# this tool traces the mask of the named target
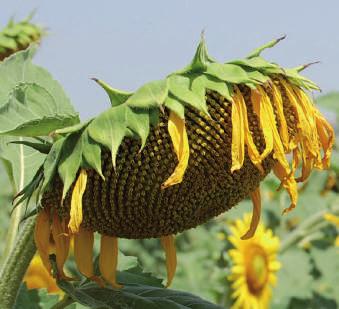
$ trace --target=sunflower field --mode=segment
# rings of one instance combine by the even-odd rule
[[[207,309],[227,308],[256,309],[339,308],[339,138],[339,92],[317,93],[321,88],[307,77],[307,70],[313,63],[287,68],[265,57],[268,49],[283,48],[285,35],[254,49],[244,57],[220,62],[209,54],[203,32],[189,63],[182,69],[175,68],[162,79],[145,83],[133,92],[117,89],[99,78],[93,78],[93,85],[106,94],[107,109],[90,119],[81,119],[63,87],[46,68],[36,64],[35,57],[49,30],[35,24],[30,16],[22,21],[11,20],[0,32],[0,286],[0,309],[66,308]]]

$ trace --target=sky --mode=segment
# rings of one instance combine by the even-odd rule
[[[152,0],[136,1],[126,0],[122,1],[108,0],[92,1],[0,0],[0,27],[4,27],[11,16],[19,20],[28,15],[33,9],[37,9],[33,21],[47,28],[49,33],[44,39],[34,62],[48,69],[57,80],[61,83],[83,120],[96,115],[110,106],[104,91],[89,78],[95,77],[105,81],[115,88],[133,91],[148,81],[161,79],[170,73],[185,66],[192,58],[200,37],[200,31],[204,30],[210,55],[222,62],[243,57],[253,49],[284,34],[288,37],[273,49],[265,51],[264,57],[285,66],[290,67],[315,61],[322,61],[303,72],[323,89],[323,94],[333,90],[339,90],[339,57],[339,1],[293,0],[276,1],[260,0],[255,1],[199,0],[176,0],[166,1]]]

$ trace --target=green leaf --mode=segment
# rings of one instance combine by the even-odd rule
[[[209,89],[217,92],[228,100],[231,101],[233,100],[232,97],[233,92],[232,85],[227,83],[223,81],[221,81],[211,76],[205,75],[201,75],[199,78],[203,79],[206,89]]]
[[[313,279],[310,274],[312,269],[309,256],[301,250],[295,249],[290,249],[280,256],[282,267],[278,274],[278,282],[276,287],[273,291],[272,304],[275,306],[282,306],[283,309],[292,297],[301,298],[312,298],[312,285]]]
[[[129,92],[125,92],[111,87],[106,83],[98,79],[94,78],[92,79],[99,84],[105,91],[108,94],[112,107],[117,106],[126,102],[127,99],[132,96],[133,93]]]
[[[62,88],[45,69],[35,65],[30,61],[36,49],[32,48],[19,52],[0,63],[0,134],[23,135],[29,136],[40,135],[46,135],[52,131],[66,126],[70,126],[79,122],[78,114],[74,110],[69,100],[66,96]]]
[[[245,70],[241,67],[237,65],[227,63],[225,64],[214,63],[210,65],[209,65],[206,71],[206,74],[210,75],[220,80],[227,82],[238,84],[244,83],[251,82],[251,81]]]
[[[336,113],[337,117],[339,117],[339,92],[330,92],[330,93],[323,95],[319,96],[316,100],[317,105],[324,108],[334,112]]]
[[[66,135],[70,133],[78,132],[78,131],[83,129],[88,126],[88,125],[92,120],[91,118],[91,120],[84,122],[79,123],[72,126],[71,126],[56,130],[55,133],[57,134]]]
[[[77,288],[73,286],[70,282],[61,281],[58,286],[76,301],[83,305],[93,308],[107,308],[122,309],[126,308],[145,309],[156,309],[160,308],[165,309],[186,309],[190,308],[199,309],[221,309],[222,307],[211,303],[204,300],[199,297],[186,292],[178,291],[167,289],[143,285],[136,285],[126,286],[120,290],[115,290],[108,288],[99,288],[96,284],[90,283]]]
[[[82,135],[83,143],[82,155],[85,162],[97,172],[102,178],[104,181],[104,177],[102,172],[101,155],[101,147],[96,143],[94,141],[88,134],[88,133],[87,129]]]
[[[238,65],[244,67],[245,70],[249,68],[258,70],[267,73],[276,74],[280,74],[284,72],[279,66],[273,63],[268,62],[268,61],[261,57],[254,57],[256,58],[247,59],[243,59],[235,60],[227,63]]]
[[[304,88],[308,90],[320,90],[320,89],[314,82],[299,74],[298,67],[296,68],[288,69],[284,69],[284,74],[289,80],[291,82],[296,85]]]
[[[247,73],[250,78],[257,83],[263,84],[270,80],[271,79],[267,76],[263,74],[258,71],[254,70],[247,70]]]
[[[48,155],[47,155],[43,164],[44,174],[44,182],[42,188],[42,192],[46,190],[49,186],[55,175],[59,162],[65,138],[61,138],[55,142],[54,143]]]
[[[209,64],[215,62],[209,55],[207,49],[205,40],[204,36],[204,32],[202,32],[200,41],[197,48],[194,56],[190,64],[183,69],[180,70],[175,72],[175,74],[184,74],[194,72],[204,72]]]
[[[129,135],[131,130],[136,136],[141,137],[141,147],[145,145],[147,137],[149,133],[150,123],[149,111],[142,109],[133,109],[126,104],[125,104],[114,107],[106,111],[93,120],[88,127],[88,134],[93,140],[107,147],[111,152],[113,165],[115,166],[117,152],[124,138]]]
[[[32,148],[36,150],[41,153],[46,154],[48,154],[51,149],[51,146],[53,146],[49,143],[40,143],[32,142],[24,140],[15,140],[17,141],[12,141],[9,143],[14,144],[24,145]]]
[[[48,294],[47,289],[27,289],[26,283],[22,283],[18,292],[18,295],[13,309],[23,309],[21,308],[30,309],[48,309],[53,307],[58,301],[59,296],[54,294]]]
[[[144,85],[137,90],[126,102],[127,105],[131,107],[142,108],[147,108],[158,107],[163,104],[167,96],[168,92],[167,80],[161,80],[157,81],[150,82]]]
[[[317,270],[320,271],[321,276],[317,280],[314,285],[315,291],[327,297],[334,298],[339,304],[339,288],[338,284],[339,280],[339,248],[332,247],[325,249],[311,248],[311,255],[315,263]]]
[[[184,112],[184,103],[170,94],[166,99],[164,105],[170,110],[174,112],[182,119],[186,118],[185,117]]]
[[[83,142],[82,138],[80,138],[80,133],[73,133],[66,137],[62,147],[62,152],[60,157],[60,161],[58,167],[58,172],[63,182],[63,193],[62,198],[64,199],[67,193],[73,182],[74,182],[82,160]]]
[[[178,75],[171,75],[168,77],[169,89],[170,94],[176,98],[182,101],[186,104],[191,106],[204,113],[208,116],[208,110],[204,95],[200,91],[196,93],[190,89],[191,83],[190,78],[184,76]]]
[[[8,168],[9,176],[12,177],[12,181],[15,187],[16,192],[23,189],[23,186],[31,180],[36,172],[43,161],[45,156],[39,152],[29,147],[25,147],[24,145],[15,145],[11,142],[15,142],[18,138],[14,139],[13,137],[0,137],[0,158],[6,161]],[[27,143],[33,143],[33,140],[29,139],[21,139],[20,142]]]
[[[247,57],[248,59],[260,56],[260,55],[262,51],[268,48],[272,48],[273,47],[278,43],[286,38],[286,35],[283,36],[277,39],[275,39],[253,50]]]

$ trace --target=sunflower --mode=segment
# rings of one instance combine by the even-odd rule
[[[23,280],[26,284],[29,289],[35,289],[46,288],[49,293],[61,293],[61,291],[58,287],[55,280],[51,275],[46,269],[43,264],[41,258],[36,254],[33,258],[26,272],[25,276]]]
[[[118,238],[140,239],[156,237],[160,239],[165,252],[168,277],[167,286],[171,283],[176,269],[175,234],[194,227],[230,209],[247,196],[252,198],[254,207],[251,225],[241,238],[246,239],[254,235],[260,216],[260,183],[272,169],[290,195],[291,203],[285,211],[293,209],[298,202],[297,182],[306,180],[313,168],[323,169],[328,167],[334,139],[333,129],[315,107],[305,90],[319,89],[314,83],[298,73],[307,66],[290,69],[283,68],[262,58],[260,54],[263,50],[278,43],[281,39],[275,40],[255,50],[246,58],[224,63],[218,63],[208,55],[204,39],[202,38],[192,61],[188,66],[167,76],[164,80],[155,81],[145,84],[133,93],[114,89],[101,80],[94,79],[107,93],[112,106],[98,116],[86,122],[51,132],[55,139],[43,163],[32,180],[18,196],[18,203],[30,198],[36,190],[40,198],[35,235],[37,248],[47,270],[51,271],[49,241],[52,234],[56,247],[56,260],[59,277],[65,278],[63,267],[68,255],[70,238],[74,238],[74,255],[79,271],[87,277],[101,284],[108,282],[114,287],[121,287],[116,281],[116,271],[118,252]],[[101,233],[101,244],[99,266],[103,280],[93,274],[92,253],[95,232]],[[285,158],[288,153],[293,153],[292,164]],[[302,171],[295,179],[295,174],[300,166]],[[45,144],[37,149],[47,148]]]
[[[0,62],[6,58],[16,52],[22,50],[26,49],[30,44],[35,42],[39,42],[44,32],[42,28],[30,22],[32,15],[31,15],[20,22],[15,23],[12,18],[7,25],[0,33]]]
[[[232,308],[251,309],[263,309],[268,308],[272,292],[271,289],[275,285],[277,280],[276,276],[276,272],[280,269],[281,265],[277,258],[280,242],[278,237],[274,236],[271,230],[265,228],[263,224],[258,225],[256,233],[252,238],[245,240],[241,240],[240,238],[246,230],[251,219],[249,214],[245,214],[243,220],[239,219],[235,221],[234,225],[230,227],[231,234],[228,238],[234,248],[228,251],[232,261],[231,273],[228,279],[231,283],[233,291],[232,296],[235,300]]]

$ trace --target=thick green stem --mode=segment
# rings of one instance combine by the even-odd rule
[[[23,278],[32,258],[36,251],[34,240],[34,235],[35,217],[27,219],[21,232],[18,237],[16,244],[7,258],[0,273],[0,299],[1,309],[12,309],[14,305],[19,288]]]
[[[324,222],[326,222],[324,217],[325,213],[332,213],[338,216],[339,212],[339,208],[337,205],[335,208],[334,206],[331,210],[325,209],[320,211],[316,213],[301,224],[283,240],[280,251],[283,252],[288,248],[293,245],[299,242],[310,234],[315,232],[315,230],[319,230],[320,228],[324,227]]]

